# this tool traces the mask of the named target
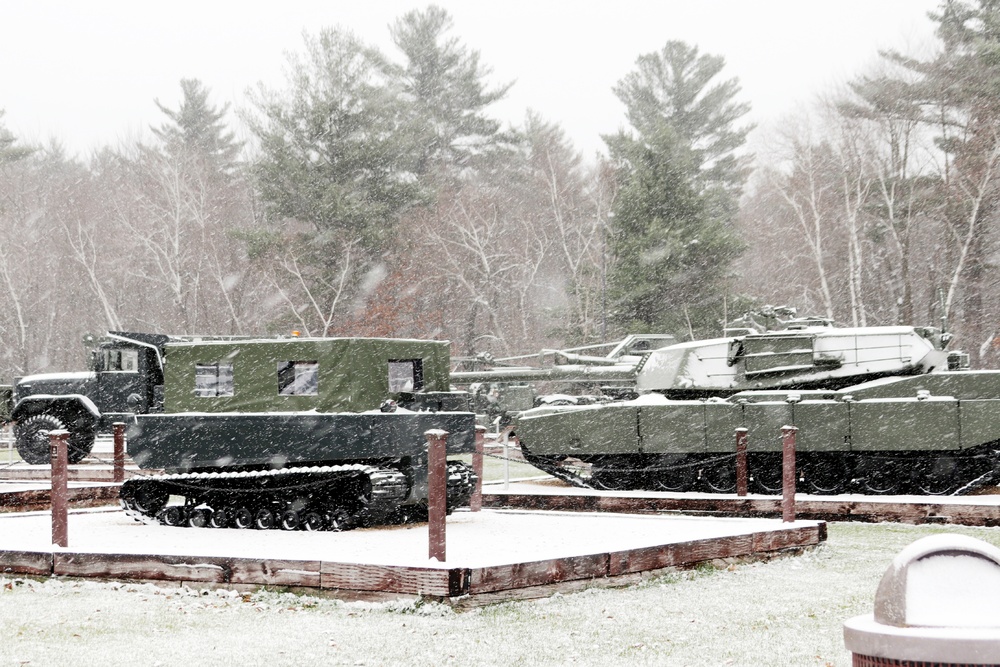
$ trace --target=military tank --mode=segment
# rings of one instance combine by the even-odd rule
[[[771,318],[778,326],[763,327],[753,317],[716,339],[678,343],[649,352],[634,366],[636,399],[588,406],[543,406],[519,413],[514,426],[525,458],[537,467],[577,486],[607,489],[731,492],[735,489],[735,430],[748,429],[748,465],[753,491],[778,494],[781,488],[781,426],[797,426],[796,472],[800,490],[818,494],[963,493],[994,480],[1000,467],[1000,371],[970,371],[966,354],[946,351],[950,336],[936,328],[900,326],[841,328],[822,318]]]
[[[166,340],[161,345],[163,380],[156,409],[132,416],[127,432],[128,452],[140,467],[164,473],[132,477],[120,489],[120,504],[134,518],[176,526],[271,529],[343,530],[359,526],[427,519],[428,462],[425,432],[434,428],[449,431],[448,454],[472,453],[475,443],[475,414],[468,411],[468,394],[450,391],[448,342],[388,339],[336,338],[290,338],[259,340]],[[448,465],[448,510],[467,503],[476,480],[467,464],[450,459]]]

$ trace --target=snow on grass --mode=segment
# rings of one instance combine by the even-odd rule
[[[561,665],[794,666],[848,666],[851,659],[841,640],[844,620],[871,611],[876,585],[896,553],[924,535],[955,531],[1000,545],[999,529],[881,524],[830,524],[829,543],[801,555],[772,561],[672,573],[625,588],[588,590],[535,601],[503,603],[461,612],[436,603],[405,601],[378,603],[345,602],[273,592],[244,594],[223,590],[198,591],[149,585],[50,580],[0,579],[1,665],[236,665]]]

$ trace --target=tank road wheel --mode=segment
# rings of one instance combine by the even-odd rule
[[[338,532],[349,530],[353,527],[353,523],[351,517],[346,510],[341,509],[337,509],[329,512],[326,517],[326,524],[331,531]]]
[[[735,461],[728,457],[724,460],[710,464],[701,470],[701,482],[707,491],[715,493],[733,493],[736,488],[736,478]]]
[[[875,455],[862,457],[858,462],[856,473],[862,484],[865,493],[876,495],[890,495],[904,491],[907,485],[910,471],[908,467],[901,465],[900,459]]]
[[[188,514],[184,506],[175,505],[164,508],[157,516],[162,524],[173,527],[186,526]]]
[[[220,507],[212,511],[208,521],[208,526],[212,528],[226,528],[231,521],[233,512],[230,508]]]
[[[651,475],[652,485],[657,490],[671,492],[683,492],[688,491],[692,488],[696,469],[692,467],[677,467],[684,463],[685,457],[677,457],[665,456],[659,458]]]
[[[50,450],[49,431],[65,429],[63,422],[52,415],[43,414],[33,416],[15,425],[14,430],[17,452],[26,463],[34,465],[42,465],[50,463],[51,459]]]
[[[197,528],[202,528],[210,525],[210,523],[213,513],[211,509],[206,507],[197,507],[190,511],[187,521],[187,523],[190,527]]]
[[[832,495],[839,494],[844,492],[850,480],[850,468],[845,454],[839,453],[831,453],[827,454],[812,454],[802,462],[805,491],[812,494],[821,495]]]
[[[749,457],[749,471],[751,482],[755,492],[765,495],[772,495],[781,494],[783,490],[782,467],[782,459],[780,454],[761,454],[756,457]]]
[[[957,489],[962,483],[965,477],[961,460],[951,456],[941,456],[939,457],[926,457],[918,461],[915,467],[916,487],[920,493],[928,495],[945,495]]]
[[[246,507],[239,507],[234,512],[232,518],[232,525],[238,529],[249,529],[254,527],[254,514]]]
[[[280,526],[282,530],[290,531],[297,530],[301,525],[301,519],[299,513],[295,510],[290,509],[283,512],[280,517]]]
[[[620,458],[612,456],[602,456],[594,458],[591,462],[592,466],[591,471],[590,484],[593,488],[603,490],[624,490],[629,488],[634,474]]]
[[[316,511],[307,511],[302,518],[302,525],[303,529],[310,532],[323,530],[325,526],[323,515]]]
[[[155,517],[166,505],[169,499],[169,494],[157,483],[138,480],[127,481],[120,492],[121,501],[127,509],[135,511],[147,517]]]
[[[267,508],[261,508],[254,514],[253,521],[253,525],[256,529],[263,530],[268,530],[274,528],[277,522],[274,512]]]

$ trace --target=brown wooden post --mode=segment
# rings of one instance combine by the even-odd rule
[[[478,424],[475,428],[475,450],[472,456],[472,464],[473,472],[476,478],[474,488],[470,500],[470,510],[474,512],[480,511],[482,506],[482,494],[483,460],[485,435],[487,428]]]
[[[448,432],[436,429],[424,432],[428,443],[428,517],[429,539],[429,558],[444,562],[446,558],[446,540],[445,529],[447,510],[447,470],[446,447]]]
[[[113,425],[114,448],[113,469],[113,482],[119,483],[124,481],[125,440],[125,423],[116,421]]]
[[[795,499],[796,483],[795,444],[797,428],[793,426],[783,426],[781,430],[782,446],[782,488],[783,492],[782,503],[782,521],[787,522],[795,522]]]
[[[748,439],[748,428],[736,428],[736,491],[738,496],[742,497],[747,495],[748,491],[747,443]]]
[[[67,441],[70,434],[66,429],[49,431],[51,472],[51,502],[52,544],[66,548],[68,544],[68,482]]]

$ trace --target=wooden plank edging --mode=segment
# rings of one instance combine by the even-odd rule
[[[775,518],[781,516],[781,498],[706,498],[575,495],[553,494],[486,493],[483,497],[483,507],[551,511],[655,514],[676,513],[697,516],[724,516],[758,518]],[[976,526],[1000,526],[1000,505],[968,503],[943,503],[925,500],[892,502],[854,499],[802,500],[796,499],[796,517],[803,520],[880,522],[891,521],[914,524],[941,523]]]

